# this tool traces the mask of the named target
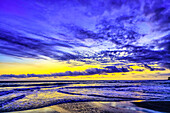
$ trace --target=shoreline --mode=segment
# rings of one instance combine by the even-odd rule
[[[122,79],[118,80],[117,79],[113,80],[96,80],[98,79],[94,80],[80,80],[82,79],[78,80],[4,80],[0,79],[0,82],[3,83],[15,83],[30,82],[40,82],[38,83],[47,82],[70,82],[85,81],[112,81],[116,82],[123,81],[170,81],[167,79],[145,79],[147,80],[143,79],[135,80],[137,79],[133,80],[134,79],[126,80]]]
[[[170,109],[167,107],[170,105],[170,101],[144,101],[140,102],[126,101],[115,102],[103,101],[96,101],[92,102],[80,102],[64,103],[50,106],[34,109],[20,111],[4,112],[7,113],[73,113],[77,112],[82,113],[120,113],[124,112],[129,113],[139,113],[152,112],[150,113],[159,112],[170,112]],[[154,107],[154,106],[156,103],[157,107]],[[164,108],[161,107],[164,106]],[[165,107],[166,104],[166,109]]]

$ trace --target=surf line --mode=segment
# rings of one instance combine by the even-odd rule
[[[93,94],[89,94],[75,93],[64,91],[60,91],[65,88],[59,88],[58,87],[57,92],[66,94],[75,95],[89,96],[97,97],[108,98],[112,98],[113,100],[113,98],[117,99],[121,99],[124,100],[122,99],[127,100],[142,100],[140,98],[136,98],[124,97],[120,97],[108,96]]]

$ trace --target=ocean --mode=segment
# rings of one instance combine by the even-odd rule
[[[166,80],[95,80],[79,81],[75,80],[77,81],[1,81],[0,84],[0,112],[17,111],[32,109],[40,108],[53,105],[65,103],[78,102],[86,102],[97,101],[108,102],[131,101],[170,101],[170,81]]]

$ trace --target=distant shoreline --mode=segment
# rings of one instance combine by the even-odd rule
[[[4,81],[0,80],[0,83],[12,82],[10,83],[15,82],[63,82],[68,81],[72,82],[77,81],[166,81],[166,79],[161,79],[163,80],[38,80],[40,81],[36,80],[19,80],[15,81],[13,80],[5,81],[7,80]]]

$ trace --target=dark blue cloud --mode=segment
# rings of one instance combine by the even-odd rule
[[[68,1],[64,0],[50,1],[25,1],[17,0],[18,6],[15,1],[5,0],[1,0],[0,5],[0,53],[21,58],[28,58],[43,59],[43,56],[58,60],[68,60],[72,59],[89,63],[98,62],[103,63],[112,62],[125,60],[129,62],[143,63],[158,62],[163,64],[161,65],[168,67],[169,61],[169,11],[170,2],[163,0],[112,0],[87,0],[89,1],[81,0],[74,0]]]
[[[147,64],[143,64],[145,65],[143,66],[151,71],[158,70],[166,70],[163,68],[154,68],[150,66],[147,65]]]
[[[18,75],[10,74],[5,74],[0,76],[0,78],[8,78],[12,77],[17,78],[21,78],[36,77],[52,77],[67,76],[73,76],[88,75],[100,74],[107,73],[122,72],[129,72],[128,68],[122,67],[123,68],[118,68],[115,66],[109,66],[105,67],[103,69],[95,68],[86,69],[85,71],[72,71],[74,72],[68,71],[61,73],[45,74],[26,74],[28,75],[22,74]]]
[[[102,74],[101,75],[104,73],[116,73],[123,72],[123,74],[126,74],[126,72],[135,71],[144,71],[145,69],[149,69],[151,71],[155,71],[157,70],[162,71],[166,70],[163,68],[159,68],[152,66],[146,65],[148,64],[144,64],[139,66],[146,68],[144,69],[133,69],[130,67],[128,67],[132,65],[126,66],[128,65],[124,66],[122,64],[121,68],[119,64],[119,67],[118,67],[114,65],[110,65],[102,68],[93,68],[87,69],[84,71],[68,71],[59,73],[45,74],[22,74],[18,75],[10,74],[5,74],[0,76],[1,79],[9,78],[13,77],[14,78],[21,78],[36,77],[54,77],[69,76],[76,76],[91,75],[100,74],[98,75]]]

